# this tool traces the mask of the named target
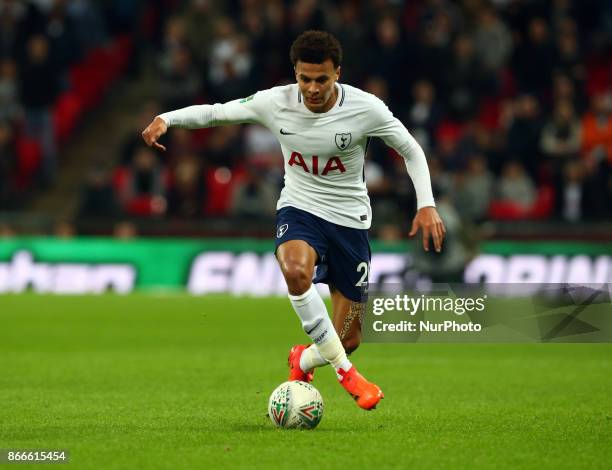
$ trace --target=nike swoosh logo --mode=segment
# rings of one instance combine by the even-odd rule
[[[280,131],[281,134],[284,135],[295,135],[295,133],[288,132],[281,128]]]
[[[307,335],[309,335],[320,325],[323,320],[324,319],[320,319],[311,327],[307,331],[305,327],[304,329]]]

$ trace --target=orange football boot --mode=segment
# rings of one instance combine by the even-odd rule
[[[300,367],[300,359],[302,354],[304,350],[309,347],[306,345],[296,345],[291,348],[288,359],[288,363],[290,371],[288,381],[296,381],[311,382],[313,379],[314,369],[304,372]]]
[[[377,385],[366,380],[353,366],[347,371],[338,368],[338,372],[342,377],[340,383],[354,399],[358,406],[366,410],[370,410],[375,408],[379,402],[384,396],[381,390]]]

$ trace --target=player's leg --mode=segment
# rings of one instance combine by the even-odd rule
[[[367,299],[367,295],[370,255],[370,249],[366,230],[353,229],[345,227],[337,227],[330,234],[330,245],[328,255],[329,272],[328,282],[332,296],[333,316],[333,322],[347,354],[358,348],[361,338],[361,321]],[[353,367],[348,370],[339,371],[341,385],[353,396],[359,406],[366,409],[373,409],[383,397],[381,389],[375,384],[367,380]]]
[[[329,285],[330,289],[333,315],[332,322],[346,352],[348,356],[359,347],[361,340],[361,328],[365,303],[355,302],[342,295],[333,285]],[[310,371],[317,367],[327,365],[327,361],[321,356],[316,345],[313,344],[309,346],[300,345],[296,346],[292,350],[292,354],[300,354],[299,363],[301,370]]]
[[[329,316],[326,306],[312,282],[316,261],[322,262],[326,258],[328,243],[325,221],[305,211],[289,207],[277,211],[276,255],[281,269],[288,286],[289,298],[302,324],[303,329],[316,345],[321,358],[331,364],[337,371],[342,368],[346,370],[351,366]],[[324,276],[320,280],[324,282]]]
[[[366,303],[357,302],[347,298],[336,288],[330,284],[331,301],[332,300],[333,323],[342,343],[346,353],[349,355],[358,348],[361,342],[361,330]]]
[[[330,290],[332,298],[333,314],[333,322],[336,329],[347,354],[349,354],[359,347],[361,340],[361,332],[362,320],[366,304],[345,297],[339,290],[330,285]],[[356,371],[354,367],[342,377],[341,384],[353,397],[362,408],[371,409],[375,407],[383,396],[382,392],[377,385],[368,381]]]
[[[276,254],[280,267],[287,284],[290,296],[297,296],[307,291],[310,286],[317,257],[317,253],[309,244],[302,240],[289,240],[278,247]],[[313,381],[313,368],[327,364],[316,347],[310,348],[305,345],[296,345],[290,350],[288,361],[290,371],[288,380],[298,380],[309,382]],[[300,316],[300,311],[296,311]]]
[[[282,273],[287,284],[288,290],[290,296],[299,296],[304,294],[311,287],[314,270],[317,259],[317,254],[313,247],[303,240],[290,240],[279,245],[276,252],[276,256]]]
[[[290,300],[302,323],[302,327],[314,343],[321,358],[333,366],[341,384],[355,399],[359,406],[366,409],[373,409],[383,396],[379,388],[362,377],[348,359],[341,341],[328,314],[325,304],[312,282],[315,264],[319,261],[323,264],[317,272],[317,281],[336,284],[329,276],[333,264],[338,264],[335,274],[343,283],[339,288],[343,295],[354,296],[361,300],[367,280],[369,249],[366,232],[339,231],[337,226],[306,212],[291,208],[284,208],[279,211],[277,219],[277,228],[276,253],[279,264],[288,286]],[[332,264],[332,255],[328,250],[332,236],[338,238],[334,244],[334,250],[339,252]],[[342,248],[346,241],[350,247],[354,241],[359,247],[355,250]],[[351,264],[357,257],[361,260],[356,267]],[[300,367],[300,371],[308,378],[307,371]],[[343,238],[342,234],[346,234],[350,238]]]
[[[331,364],[337,370],[347,370],[351,369],[351,363],[347,358],[343,347],[330,318],[323,300],[312,282],[317,255],[313,247],[303,240],[290,240],[279,245],[276,254],[281,270],[288,286],[289,298],[302,324],[303,329],[317,347],[319,353],[322,359]],[[308,369],[303,372],[308,373]]]

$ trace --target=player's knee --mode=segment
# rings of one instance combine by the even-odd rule
[[[353,352],[359,347],[360,343],[360,338],[356,337],[347,337],[342,340],[342,344],[347,355],[352,353]]]
[[[312,273],[303,263],[285,263],[283,271],[290,295],[300,295],[304,293],[309,289],[312,282]]]

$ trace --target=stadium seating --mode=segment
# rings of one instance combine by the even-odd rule
[[[41,161],[41,148],[38,141],[30,138],[21,137],[17,139],[16,147],[18,158],[17,184],[19,188],[24,189],[29,186],[36,171]]]

